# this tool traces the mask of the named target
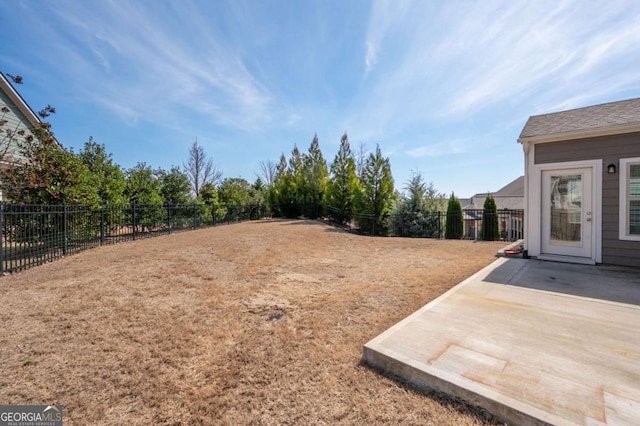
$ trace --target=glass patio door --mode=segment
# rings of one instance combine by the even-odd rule
[[[575,169],[551,170],[542,170],[542,218],[541,250],[545,254],[592,258],[592,252],[593,214],[592,201],[592,168],[577,168]]]

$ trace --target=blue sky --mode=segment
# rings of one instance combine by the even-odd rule
[[[227,177],[242,177],[253,182],[261,160],[277,160],[282,151],[288,156],[295,142],[305,152],[316,132],[323,152],[330,163],[346,130],[354,150],[363,142],[370,151],[378,144],[391,161],[396,188],[403,188],[412,171],[418,171],[440,191],[464,197],[480,192],[496,190],[523,173],[523,153],[516,140],[528,116],[640,96],[640,1],[598,1],[459,1],[257,0],[251,1],[125,0],[0,1],[0,71],[24,76],[25,83],[17,88],[35,111],[49,103],[58,109],[51,121],[58,140],[77,151],[90,136],[107,147],[117,163],[127,169],[142,160],[155,168],[183,164],[195,136]]]

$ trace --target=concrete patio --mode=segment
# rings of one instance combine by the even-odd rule
[[[640,425],[640,270],[631,268],[575,265],[502,257],[366,344],[363,356],[366,363],[398,376],[418,386],[432,388],[454,395],[481,406],[510,423],[528,425],[548,424],[561,425]]]

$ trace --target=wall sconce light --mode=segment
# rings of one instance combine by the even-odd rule
[[[609,164],[607,167],[608,174],[615,174],[616,172],[616,165],[614,164]]]

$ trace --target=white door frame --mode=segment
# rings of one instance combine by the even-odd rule
[[[580,263],[601,263],[602,257],[602,159],[592,160],[541,164],[536,164],[529,168],[529,172],[527,200],[527,227],[526,234],[528,254],[542,259],[557,260]],[[592,229],[592,258],[578,258],[563,256],[549,256],[541,253],[542,223],[542,171],[573,169],[571,168],[592,168],[592,219],[591,223]]]

